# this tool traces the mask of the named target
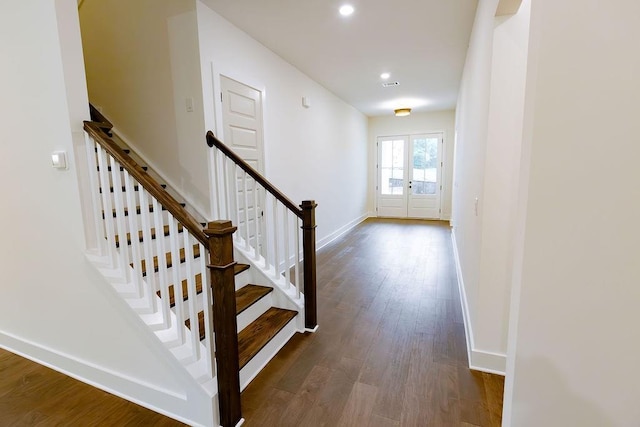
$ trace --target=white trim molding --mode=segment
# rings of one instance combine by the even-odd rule
[[[195,393],[186,386],[183,392],[164,389],[152,384],[146,383],[113,370],[22,338],[0,330],[0,347],[6,350],[75,379],[159,413],[190,425],[198,426],[203,425],[188,414],[200,405],[213,404],[214,400],[206,396],[202,390]]]
[[[465,331],[469,368],[475,370],[505,376],[507,356],[506,354],[487,351],[476,348],[475,344],[468,301],[466,293],[460,260],[455,236],[455,232],[452,228],[451,234],[453,253],[455,262],[457,279],[461,302]]]
[[[336,230],[327,236],[317,241],[316,246],[316,250],[320,250],[351,230],[371,216],[369,212],[364,214]]]

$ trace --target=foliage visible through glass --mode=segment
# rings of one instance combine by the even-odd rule
[[[437,175],[438,149],[439,138],[417,138],[413,140],[413,163],[412,186],[412,194],[417,195],[432,195],[436,194]]]
[[[402,195],[404,188],[404,150],[405,140],[385,140],[381,142],[381,160],[380,165],[381,183],[381,194],[386,195]]]

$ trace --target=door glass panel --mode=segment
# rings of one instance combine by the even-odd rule
[[[404,188],[404,140],[385,140],[381,142],[381,160],[380,164],[381,186],[381,195],[402,195]]]
[[[417,195],[432,195],[436,194],[437,178],[438,147],[439,138],[413,138],[412,186],[412,194]]]

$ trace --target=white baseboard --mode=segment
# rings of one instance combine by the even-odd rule
[[[191,425],[199,425],[199,423],[186,417],[178,412],[184,412],[192,403],[188,402],[189,394],[186,390],[181,393],[171,390],[160,388],[155,385],[149,384],[95,364],[27,340],[6,332],[0,331],[0,347],[30,360],[109,393],[127,400],[169,417]],[[172,409],[176,409],[175,413]]]
[[[371,216],[368,212],[346,224],[327,236],[317,241],[316,246],[316,250],[319,250],[331,243],[354,228],[359,224]]]
[[[451,237],[458,284],[461,302],[465,331],[469,364],[470,369],[496,374],[504,376],[506,371],[506,354],[492,352],[480,350],[475,347],[473,331],[470,317],[470,313],[462,271],[455,235],[455,231],[452,229]]]

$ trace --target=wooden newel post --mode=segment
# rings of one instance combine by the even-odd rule
[[[305,328],[313,330],[317,325],[317,308],[316,285],[316,236],[315,209],[318,205],[312,200],[308,201],[303,201],[300,206],[303,214],[303,223],[302,227],[303,233],[303,261],[304,283],[305,317]]]
[[[236,263],[234,260],[232,234],[238,229],[232,225],[231,221],[215,221],[209,222],[204,232],[209,237],[209,246],[210,260],[209,265],[213,302],[213,315],[215,338],[219,405],[221,426],[226,427],[236,426],[242,417],[241,411],[236,308],[234,274],[234,267]]]

